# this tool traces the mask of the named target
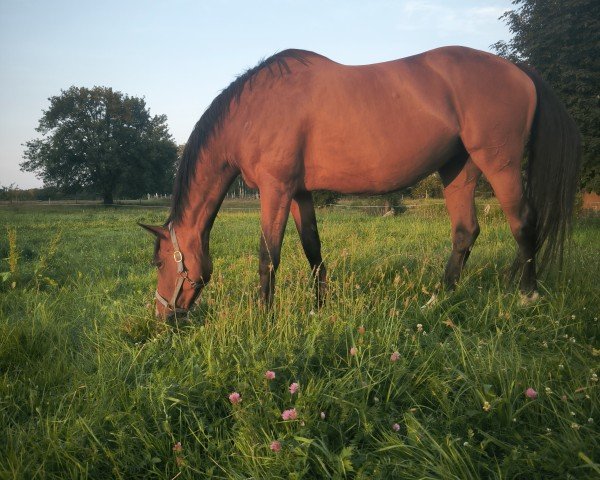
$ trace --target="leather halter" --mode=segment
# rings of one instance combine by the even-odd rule
[[[197,289],[203,285],[202,280],[196,281],[191,280],[188,276],[188,272],[184,265],[182,252],[180,250],[175,232],[172,223],[169,223],[168,228],[173,246],[174,247],[173,258],[177,265],[177,282],[170,301],[166,300],[156,289],[155,297],[164,307],[176,314],[181,313],[187,313],[188,309],[178,308],[176,304],[177,299],[186,280],[195,289]],[[197,298],[195,304],[198,300]]]

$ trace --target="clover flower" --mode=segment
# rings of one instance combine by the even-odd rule
[[[240,403],[242,400],[241,395],[237,392],[232,392],[229,396],[229,401],[233,404],[235,405]]]
[[[538,395],[537,391],[530,387],[525,391],[525,396],[530,399],[536,399]]]
[[[284,421],[292,420],[296,420],[297,418],[297,412],[295,408],[291,408],[293,409],[289,409],[282,412],[281,416]]]
[[[277,453],[281,451],[282,446],[280,442],[275,440],[276,441],[271,442],[270,447],[271,451]]]

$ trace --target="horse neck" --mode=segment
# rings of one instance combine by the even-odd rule
[[[180,226],[200,235],[201,246],[203,250],[207,250],[210,231],[221,204],[230,186],[239,173],[235,168],[229,164],[224,155],[210,154],[201,151],[188,193],[188,204],[181,219]]]

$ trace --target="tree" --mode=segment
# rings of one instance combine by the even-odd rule
[[[169,133],[165,115],[151,116],[143,99],[129,96],[105,87],[84,88],[72,87],[58,95],[50,98],[50,107],[44,112],[36,130],[44,136],[27,142],[21,170],[34,172],[44,181],[45,186],[56,187],[65,192],[89,191],[101,193],[105,204],[112,204],[114,194],[138,196],[146,192],[164,193],[170,190],[178,150]]]
[[[0,200],[9,200],[11,204],[18,196],[19,190],[13,182],[11,185],[5,186],[0,185]]]
[[[596,0],[514,0],[515,10],[506,12],[501,18],[505,20],[513,36],[511,40],[498,42],[492,46],[500,55],[515,61],[524,61],[534,66],[556,91],[579,126],[582,135],[583,149],[582,188],[600,193],[600,97],[598,93],[600,86],[600,3]]]

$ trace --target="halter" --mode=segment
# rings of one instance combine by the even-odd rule
[[[174,249],[173,256],[174,260],[177,264],[177,282],[172,296],[170,301],[161,296],[157,289],[155,293],[155,298],[166,308],[176,314],[181,313],[187,313],[187,309],[180,308],[176,307],[176,302],[185,281],[189,282],[193,289],[197,289],[204,284],[202,280],[198,281],[191,280],[188,276],[188,272],[185,267],[183,261],[183,255],[180,250],[175,232],[172,223],[169,223],[168,228]]]

